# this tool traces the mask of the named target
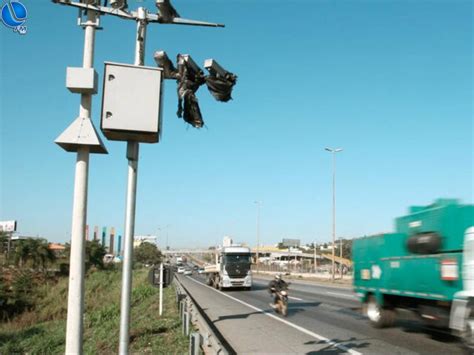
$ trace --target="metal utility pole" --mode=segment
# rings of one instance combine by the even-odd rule
[[[96,93],[96,74],[93,68],[93,64],[95,37],[95,32],[98,25],[99,17],[96,11],[88,11],[86,21],[82,23],[82,15],[80,11],[79,24],[85,28],[83,62],[82,68],[68,68],[67,75],[67,87],[72,92],[81,94],[79,115],[67,129],[54,141],[66,151],[77,153],[75,171],[75,175],[71,233],[70,265],[66,338],[66,344],[65,353],[82,354],[83,330],[84,295],[85,261],[85,234],[86,226],[89,160],[90,153],[96,153],[107,154],[107,151],[96,131],[91,120],[92,95]],[[86,85],[81,79],[88,78]]]
[[[260,234],[260,213],[261,201],[256,201],[254,202],[257,206],[257,210],[256,227],[257,244],[256,253],[256,271],[258,274],[259,270],[259,254]]]
[[[163,264],[161,261],[160,266],[160,276],[159,295],[159,314],[161,317],[163,310],[163,278],[164,274],[163,269]]]
[[[341,279],[343,278],[342,267],[342,258],[343,254],[342,249],[343,245],[342,242],[342,238],[340,235],[339,239],[340,237],[340,271]]]
[[[156,244],[157,248],[160,248],[161,246],[161,234],[162,230],[161,227],[158,227],[157,230],[158,231],[157,236],[155,240],[155,246]]]
[[[340,152],[344,149],[340,148],[325,148],[325,150],[331,152],[333,157],[333,205],[332,212],[333,216],[332,231],[332,282],[336,281],[335,280],[335,250],[336,228],[336,200],[335,196],[336,186],[336,153]]]
[[[316,243],[315,241],[313,245],[314,247],[314,273],[316,273],[317,264],[316,263]]]
[[[167,224],[167,225],[162,228],[163,227],[158,227],[158,230],[161,232],[163,232],[163,229],[166,229],[166,243],[163,239],[162,243],[163,245],[162,249],[164,250],[168,250],[168,229],[170,226],[170,224]]]
[[[225,25],[181,18],[168,0],[155,0],[159,13],[149,13],[143,6],[134,11],[127,11],[127,0],[111,0],[107,8],[107,1],[95,0],[51,0],[57,4],[78,7],[80,16],[87,12],[87,23],[78,22],[85,27],[84,68],[73,68],[68,74],[67,87],[73,92],[81,93],[81,105],[80,116],[55,140],[64,150],[77,152],[77,156],[72,229],[70,283],[69,291],[66,353],[82,353],[82,332],[84,273],[84,240],[87,200],[87,182],[89,153],[107,153],[90,119],[91,107],[91,96],[97,92],[97,74],[92,70],[94,37],[95,30],[98,25],[99,14],[106,14],[137,22],[135,54],[134,66],[144,66],[144,59],[146,28],[149,23],[159,23],[215,27],[223,27]],[[127,140],[128,177],[125,222],[124,247],[119,354],[128,354],[129,336],[130,306],[132,275],[133,238],[134,234],[139,146],[138,139],[130,138],[123,139],[115,138],[117,140]],[[218,69],[212,67],[213,74]],[[149,143],[157,143],[153,138]]]
[[[122,280],[121,305],[120,333],[119,354],[128,354],[129,338],[130,314],[131,293],[132,281],[133,247],[135,220],[136,198],[138,165],[139,157],[139,143],[136,141],[128,141],[126,155],[128,162],[128,179],[126,204],[125,227],[124,254]],[[144,59],[146,32],[148,22],[146,11],[142,6],[137,9],[137,25],[134,66],[144,66]]]
[[[7,262],[10,258],[11,252],[11,249],[12,233],[8,233],[7,240]]]

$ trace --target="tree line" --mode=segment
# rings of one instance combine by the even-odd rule
[[[8,250],[8,235],[0,231],[0,321],[10,319],[16,315],[33,308],[41,296],[40,287],[46,283],[56,282],[62,277],[67,277],[69,273],[70,244],[66,243],[64,251],[55,252],[50,248],[47,240],[43,238],[29,238],[16,240],[10,244],[10,250]],[[120,269],[115,263],[108,263],[103,260],[108,251],[98,240],[85,242],[85,263],[87,272],[92,269],[97,270]],[[160,264],[163,255],[154,244],[144,242],[134,250],[134,263],[136,267]]]

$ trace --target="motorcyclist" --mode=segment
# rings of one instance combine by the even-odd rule
[[[278,300],[278,293],[283,290],[287,290],[288,289],[288,285],[281,277],[281,276],[282,275],[276,274],[274,278],[269,284],[269,294],[274,295],[274,299],[273,304],[270,305],[274,308],[275,308]]]

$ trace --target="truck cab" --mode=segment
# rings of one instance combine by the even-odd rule
[[[464,258],[463,265],[464,263],[463,269],[464,277],[463,275],[464,285],[464,290],[472,296],[474,296],[474,227],[471,227],[466,230],[464,245]]]
[[[471,227],[466,230],[464,244],[463,267],[463,290],[455,294],[451,310],[450,327],[459,333],[470,350],[474,350],[474,227]]]
[[[243,287],[247,288],[251,287],[251,254],[249,248],[243,247],[224,247],[220,256],[221,282],[221,287],[227,288],[232,287]]]
[[[453,199],[438,199],[432,205],[410,207],[408,214],[395,220],[395,232],[360,238],[353,240],[354,288],[362,303],[370,322],[376,327],[385,327],[393,324],[399,309],[411,310],[417,314],[423,322],[430,326],[442,328],[451,328],[455,333],[459,334],[470,349],[474,351],[474,206],[462,204]]]
[[[251,266],[251,252],[250,248],[237,245],[229,245],[216,250],[216,262],[212,265],[205,266],[205,273],[208,274],[208,285],[213,286],[218,289],[233,288],[242,288],[250,290],[252,285]]]

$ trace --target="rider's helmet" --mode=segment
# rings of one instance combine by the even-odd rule
[[[275,275],[275,280],[280,280],[281,278],[282,277],[278,274]]]

